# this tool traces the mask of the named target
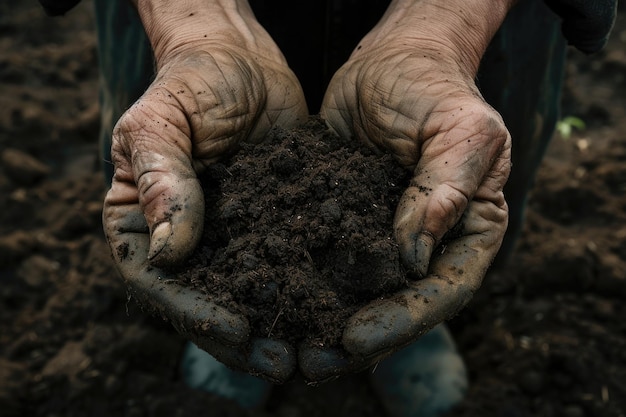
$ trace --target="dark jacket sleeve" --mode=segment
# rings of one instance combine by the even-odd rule
[[[58,16],[63,15],[75,6],[81,1],[79,0],[38,0],[43,7],[47,15],[52,16]]]
[[[581,51],[588,54],[596,52],[603,48],[607,41],[614,24],[616,16],[617,0],[545,0],[547,5],[557,14],[562,18],[562,31],[569,44],[574,46]]]

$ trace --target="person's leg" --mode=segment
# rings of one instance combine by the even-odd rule
[[[535,175],[552,135],[559,115],[567,43],[561,34],[559,18],[548,9],[543,0],[529,0],[519,3],[510,13],[488,49],[479,69],[478,83],[485,99],[501,114],[512,137],[512,171],[505,189],[505,195],[510,211],[509,227],[494,266],[504,265],[514,249],[523,226],[525,209],[528,194],[534,183]]]

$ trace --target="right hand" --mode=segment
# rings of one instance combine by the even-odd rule
[[[197,175],[203,168],[236,149],[241,141],[261,141],[272,126],[292,127],[307,120],[308,112],[300,85],[273,41],[257,22],[244,1],[235,8],[225,8],[215,2],[172,6],[157,0],[139,4],[139,13],[155,52],[157,71],[155,80],[142,97],[120,118],[113,132],[111,156],[114,167],[112,185],[105,198],[103,218],[105,233],[117,266],[135,298],[170,321],[179,332],[228,365],[276,381],[287,379],[295,370],[295,351],[279,342],[267,340],[250,340],[247,320],[215,305],[199,292],[175,284],[158,268],[177,264],[188,257],[200,240],[204,219],[204,198]]]
[[[407,288],[369,303],[348,319],[342,338],[342,349],[303,349],[299,352],[301,372],[311,381],[322,380],[369,366],[412,343],[436,325],[452,317],[466,305],[480,284],[499,248],[507,226],[508,210],[503,191],[510,169],[511,138],[500,115],[483,100],[474,82],[479,62],[490,39],[507,11],[503,4],[497,5],[488,0],[462,1],[455,5],[433,1],[407,1],[393,2],[380,22],[360,43],[349,59],[336,73],[330,83],[322,105],[322,116],[330,127],[345,138],[355,138],[368,145],[393,155],[400,164],[412,170],[414,175],[396,210],[394,221],[394,236],[410,278]],[[492,20],[484,19],[488,13]]]

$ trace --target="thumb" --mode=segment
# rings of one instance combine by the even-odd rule
[[[414,177],[402,197],[396,210],[394,222],[394,233],[400,249],[400,255],[408,269],[419,277],[425,277],[428,273],[431,256],[446,234],[453,239],[463,232],[463,224],[459,224],[467,207],[481,186],[494,192],[480,197],[496,200],[508,175],[503,150],[510,142],[508,133],[501,120],[487,113],[470,111],[469,117],[462,118],[460,124],[453,127],[444,129],[429,142],[416,166]]]
[[[468,203],[474,188],[473,184],[461,184],[446,180],[436,183],[425,180],[430,171],[425,169],[414,177],[401,199],[396,210],[394,221],[394,234],[399,246],[401,258],[408,270],[418,278],[427,276],[432,253],[447,232],[452,230],[461,217]]]
[[[147,257],[152,264],[163,266],[176,264],[186,259],[196,247],[202,234],[204,215],[204,205],[202,190],[197,178],[182,178],[174,173],[157,171],[145,174],[147,185],[139,187],[139,199],[150,203],[142,204],[150,231],[150,249]],[[150,191],[144,192],[140,191],[144,188]],[[153,190],[154,194],[150,195]]]
[[[151,117],[136,109],[131,109],[119,123],[113,134],[112,159],[115,169],[111,188],[107,194],[105,201],[109,213],[115,213],[116,218],[122,217],[126,214],[134,218],[138,212],[143,213],[150,235],[150,243],[147,257],[152,264],[159,266],[173,265],[180,262],[189,256],[200,240],[204,218],[204,203],[202,189],[192,165],[191,152],[191,142],[186,131],[154,116]],[[123,234],[125,230],[106,230],[109,236]],[[113,227],[126,222],[112,222],[107,228]],[[126,230],[128,232],[140,232],[140,230]]]

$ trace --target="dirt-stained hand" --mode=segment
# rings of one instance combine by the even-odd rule
[[[176,328],[227,364],[278,380],[293,371],[293,363],[255,365],[250,362],[257,352],[249,346],[259,346],[250,340],[248,324],[244,318],[235,316],[205,300],[201,295],[172,282],[159,267],[174,265],[190,255],[199,241],[203,229],[204,198],[196,173],[221,157],[236,150],[240,141],[260,141],[274,124],[289,127],[305,121],[308,113],[300,85],[273,41],[255,20],[249,8],[223,10],[216,6],[183,10],[187,6],[157,1],[139,12],[155,52],[157,67],[156,78],[146,92],[121,118],[114,129],[111,150],[114,173],[112,185],[106,196],[103,215],[105,232],[119,270],[137,299],[171,321]]]
[[[396,18],[390,26],[381,25],[366,37],[347,62],[334,76],[327,91],[322,108],[322,114],[329,126],[342,136],[355,137],[371,146],[392,153],[399,163],[413,171],[414,175],[397,208],[394,223],[394,233],[411,280],[408,288],[390,297],[373,302],[359,311],[348,321],[342,340],[345,352],[315,351],[301,352],[300,367],[310,380],[318,380],[367,365],[409,344],[437,324],[451,317],[464,307],[478,288],[500,245],[507,226],[508,210],[502,191],[510,171],[511,139],[500,115],[483,100],[473,81],[474,68],[466,68],[463,58],[453,53],[454,49],[425,35],[421,38],[401,29]]]

